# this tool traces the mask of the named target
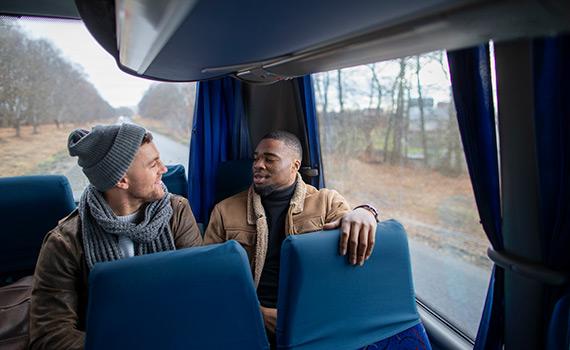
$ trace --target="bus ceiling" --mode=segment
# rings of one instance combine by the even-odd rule
[[[93,36],[116,60],[121,69],[133,75],[164,81],[197,81],[229,75],[254,83],[269,83],[302,75],[395,58],[441,49],[455,49],[472,46],[490,40],[496,41],[546,35],[570,31],[570,2],[566,0],[414,0],[404,2],[393,0],[365,0],[348,4],[344,1],[297,0],[281,2],[254,0],[243,1],[225,0],[97,0],[75,0],[75,8],[73,0],[4,0],[0,5],[0,14],[14,16],[37,16],[82,19]]]
[[[491,39],[496,41],[551,34],[570,30],[570,2],[563,0],[486,1],[482,0],[438,0],[388,1],[366,0],[349,3],[339,0],[326,1],[312,0],[278,2],[255,0],[244,1],[222,0],[172,0],[159,2],[151,0],[76,0],[79,12],[89,30],[115,58],[123,70],[139,76],[168,81],[195,81],[230,75],[252,82],[267,83],[312,73],[406,56],[439,49],[454,49],[472,46]]]
[[[24,16],[69,19],[81,19],[73,0],[2,0],[0,4],[0,16],[12,16],[19,17]]]

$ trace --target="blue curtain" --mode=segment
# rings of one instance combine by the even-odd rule
[[[313,86],[312,77],[309,75],[297,78],[300,93],[301,103],[304,113],[307,138],[309,147],[310,163],[310,167],[318,169],[319,173],[317,177],[312,177],[310,180],[310,184],[317,188],[321,188],[324,187],[324,180],[320,144],[318,120],[316,110]]]
[[[501,229],[500,193],[495,123],[489,57],[489,50],[487,44],[476,47],[448,52],[448,57],[454,100],[457,112],[457,118],[471,180],[482,225],[489,240],[496,251],[503,251],[503,245]],[[474,349],[501,349],[504,341],[503,329],[504,309],[504,270],[494,267],[490,282],[484,309]]]
[[[533,66],[535,109],[535,126],[539,175],[541,234],[543,254],[546,259],[543,263],[551,269],[561,271],[570,271],[570,256],[568,252],[570,245],[570,89],[568,85],[570,81],[570,35],[538,39],[533,41]],[[555,306],[564,296],[570,293],[568,284],[564,286],[546,286],[545,324],[550,323],[552,328],[565,327],[566,331],[561,333],[569,337],[570,324],[552,324],[551,319],[555,311]],[[568,339],[548,339],[552,342],[568,342]]]
[[[188,193],[191,206],[197,221],[206,224],[214,204],[216,173],[219,163],[226,161],[250,158],[252,153],[248,127],[243,104],[241,83],[234,78],[229,77],[198,83],[195,112],[194,116],[190,149]]]

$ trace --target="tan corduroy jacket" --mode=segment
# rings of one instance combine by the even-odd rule
[[[262,272],[268,245],[268,227],[265,212],[259,195],[250,187],[248,191],[242,192],[220,202],[214,208],[204,238],[204,244],[220,243],[233,239],[240,243],[247,252],[256,287],[257,286]],[[301,177],[297,175],[297,183],[287,214],[285,222],[285,235],[306,233],[321,230],[324,224],[340,219],[346,212],[350,211],[350,207],[346,200],[336,191],[325,189],[318,190],[314,187],[304,183]]]
[[[58,226],[47,234],[43,243],[35,270],[30,315],[30,349],[84,349],[86,307],[88,298],[88,269],[84,255],[79,212],[76,210],[59,222]],[[181,196],[172,195],[171,200],[173,215],[170,221],[170,226],[176,248],[182,248],[202,245],[202,240],[200,232],[187,200]]]

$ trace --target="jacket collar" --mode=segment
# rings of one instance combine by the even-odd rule
[[[307,189],[306,185],[302,179],[301,174],[297,173],[296,183],[297,183],[294,193],[291,200],[290,205],[292,209],[292,214],[297,214],[303,212]]]

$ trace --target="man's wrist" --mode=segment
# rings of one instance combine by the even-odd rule
[[[379,222],[379,215],[378,210],[373,206],[368,204],[364,204],[355,207],[354,210],[361,208],[366,210],[372,214],[376,221],[377,222]]]

